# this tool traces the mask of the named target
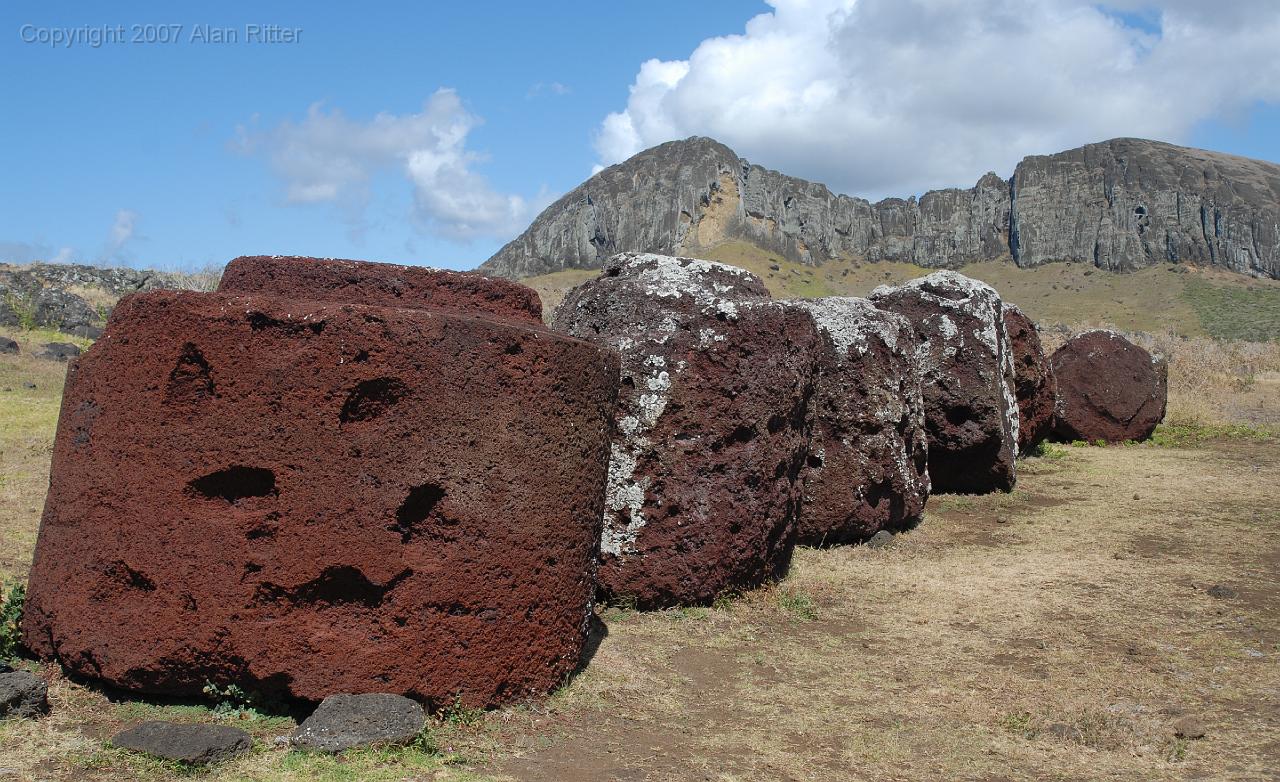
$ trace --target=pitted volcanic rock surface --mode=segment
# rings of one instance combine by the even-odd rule
[[[1018,407],[1013,393],[1014,371],[1012,352],[1004,325],[1000,296],[990,286],[952,271],[940,271],[895,287],[881,285],[870,297],[875,306],[905,315],[917,335],[928,440],[928,467],[934,492],[982,493],[996,490],[1009,491],[1015,486],[1018,433]]]
[[[878,309],[864,298],[834,297],[786,302],[811,314],[823,336],[814,404],[814,431],[803,479],[804,501],[798,528],[798,544],[821,545],[865,541],[882,529],[897,531],[913,526],[921,517],[930,487],[927,466],[927,442],[914,332],[905,317]]]
[[[103,337],[70,368],[54,450],[51,482],[31,573],[23,630],[26,644],[42,658],[57,660],[72,673],[147,693],[198,695],[207,682],[311,700],[334,693],[393,692],[445,706],[458,697],[471,707],[508,702],[553,689],[578,663],[591,609],[618,363],[594,345],[513,321],[416,310],[284,300],[260,295],[153,292],[129,296],[116,307]]]
[[[1052,433],[1056,395],[1056,384],[1048,356],[1044,352],[1036,326],[1017,306],[1004,302],[1003,317],[1012,350],[1015,374],[1014,391],[1019,410],[1019,432],[1018,441],[1019,453],[1027,453]]]
[[[762,281],[744,270],[705,261],[647,254],[626,254],[610,259],[600,276],[572,290],[555,313],[552,328],[611,347],[622,356],[621,383],[606,497],[599,578],[603,595],[645,608],[710,602],[726,591],[751,587],[782,574],[789,562],[800,499],[799,475],[804,463],[811,424],[810,409],[820,337],[811,317],[801,310],[770,301]]]
[[[1066,441],[1082,440],[1092,442],[1099,440],[1114,443],[1148,438],[1164,417],[1167,401],[1167,364],[1161,357],[1155,356],[1116,333],[1105,330],[1094,330],[1075,336],[1053,353],[1051,361],[1057,384],[1057,400],[1054,435]]]
[[[536,291],[520,284],[471,272],[459,272],[421,267],[353,260],[283,256],[244,256],[232,260],[224,271],[219,288],[222,292],[258,293],[282,298],[477,313],[542,323],[541,303]]]

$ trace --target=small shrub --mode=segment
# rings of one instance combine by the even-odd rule
[[[1017,712],[1004,715],[1000,720],[1001,726],[1007,731],[1026,739],[1035,739],[1039,732],[1034,726],[1032,716],[1029,712]]]
[[[785,589],[779,589],[776,594],[776,598],[778,606],[794,617],[802,621],[810,621],[818,618],[818,608],[816,602],[808,595],[802,592]]]
[[[440,711],[440,721],[456,728],[474,728],[482,723],[486,712],[482,709],[463,706],[460,695],[455,697],[454,703]]]
[[[3,602],[0,606],[0,660],[6,660],[16,656],[20,648],[20,631],[25,599],[25,585],[21,582],[12,582],[4,589]]]
[[[212,682],[207,681],[203,689],[204,694],[214,702],[213,712],[218,715],[233,717],[239,719],[262,719],[284,710],[283,704],[277,699],[268,697],[254,691],[247,691],[238,685],[232,684],[221,687]]]

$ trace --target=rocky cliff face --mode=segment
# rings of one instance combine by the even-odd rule
[[[969,262],[1009,257],[1024,266],[1062,260],[1091,262],[1108,269],[1127,270],[1167,261],[1221,265],[1242,272],[1280,277],[1280,165],[1140,140],[1118,139],[1054,155],[1025,158],[1009,182],[990,172],[972,188],[931,191],[920,197],[876,202],[832,193],[827,187],[753,165],[713,139],[696,137],[660,145],[596,174],[541,213],[526,232],[505,246],[480,268],[491,274],[518,278],[570,268],[598,268],[606,257],[627,250],[689,255],[727,240],[744,240],[794,261],[815,265],[834,258],[903,261],[929,267],[955,268]]]
[[[1163,262],[1180,262],[1221,266],[1239,272],[1280,278],[1280,165],[1140,139],[1116,139],[1053,155],[1028,157],[1019,164],[1012,179],[1011,243],[1013,256],[1021,267],[1056,261],[1088,262],[1110,270],[1127,271]]]

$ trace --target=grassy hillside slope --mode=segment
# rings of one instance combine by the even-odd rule
[[[1261,341],[1280,339],[1280,281],[1254,279],[1233,273],[1182,266],[1158,266],[1131,273],[1112,273],[1081,264],[1053,264],[1031,269],[1021,269],[1006,260],[967,265],[962,273],[989,283],[1041,324],[1062,324],[1075,327],[1106,324],[1124,331],[1172,332],[1182,335]],[[789,262],[752,245],[737,240],[720,244],[698,255],[744,268],[762,277],[776,298],[815,297],[833,295],[865,296],[877,285],[904,281],[933,271],[913,264],[834,261],[817,268]],[[540,291],[548,316],[570,288],[596,275],[593,270],[568,270],[521,281]]]

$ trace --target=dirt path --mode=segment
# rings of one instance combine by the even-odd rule
[[[788,581],[720,608],[644,615],[606,610],[608,633],[589,667],[545,707],[492,714],[482,741],[493,760],[475,769],[518,780],[765,780],[1280,779],[1280,499],[1280,446],[1232,442],[1194,450],[1138,448],[1070,449],[1066,457],[1030,461],[1013,496],[934,498],[925,524],[889,549],[801,550]],[[1189,716],[1204,725],[1204,739],[1178,738],[1173,726]]]

